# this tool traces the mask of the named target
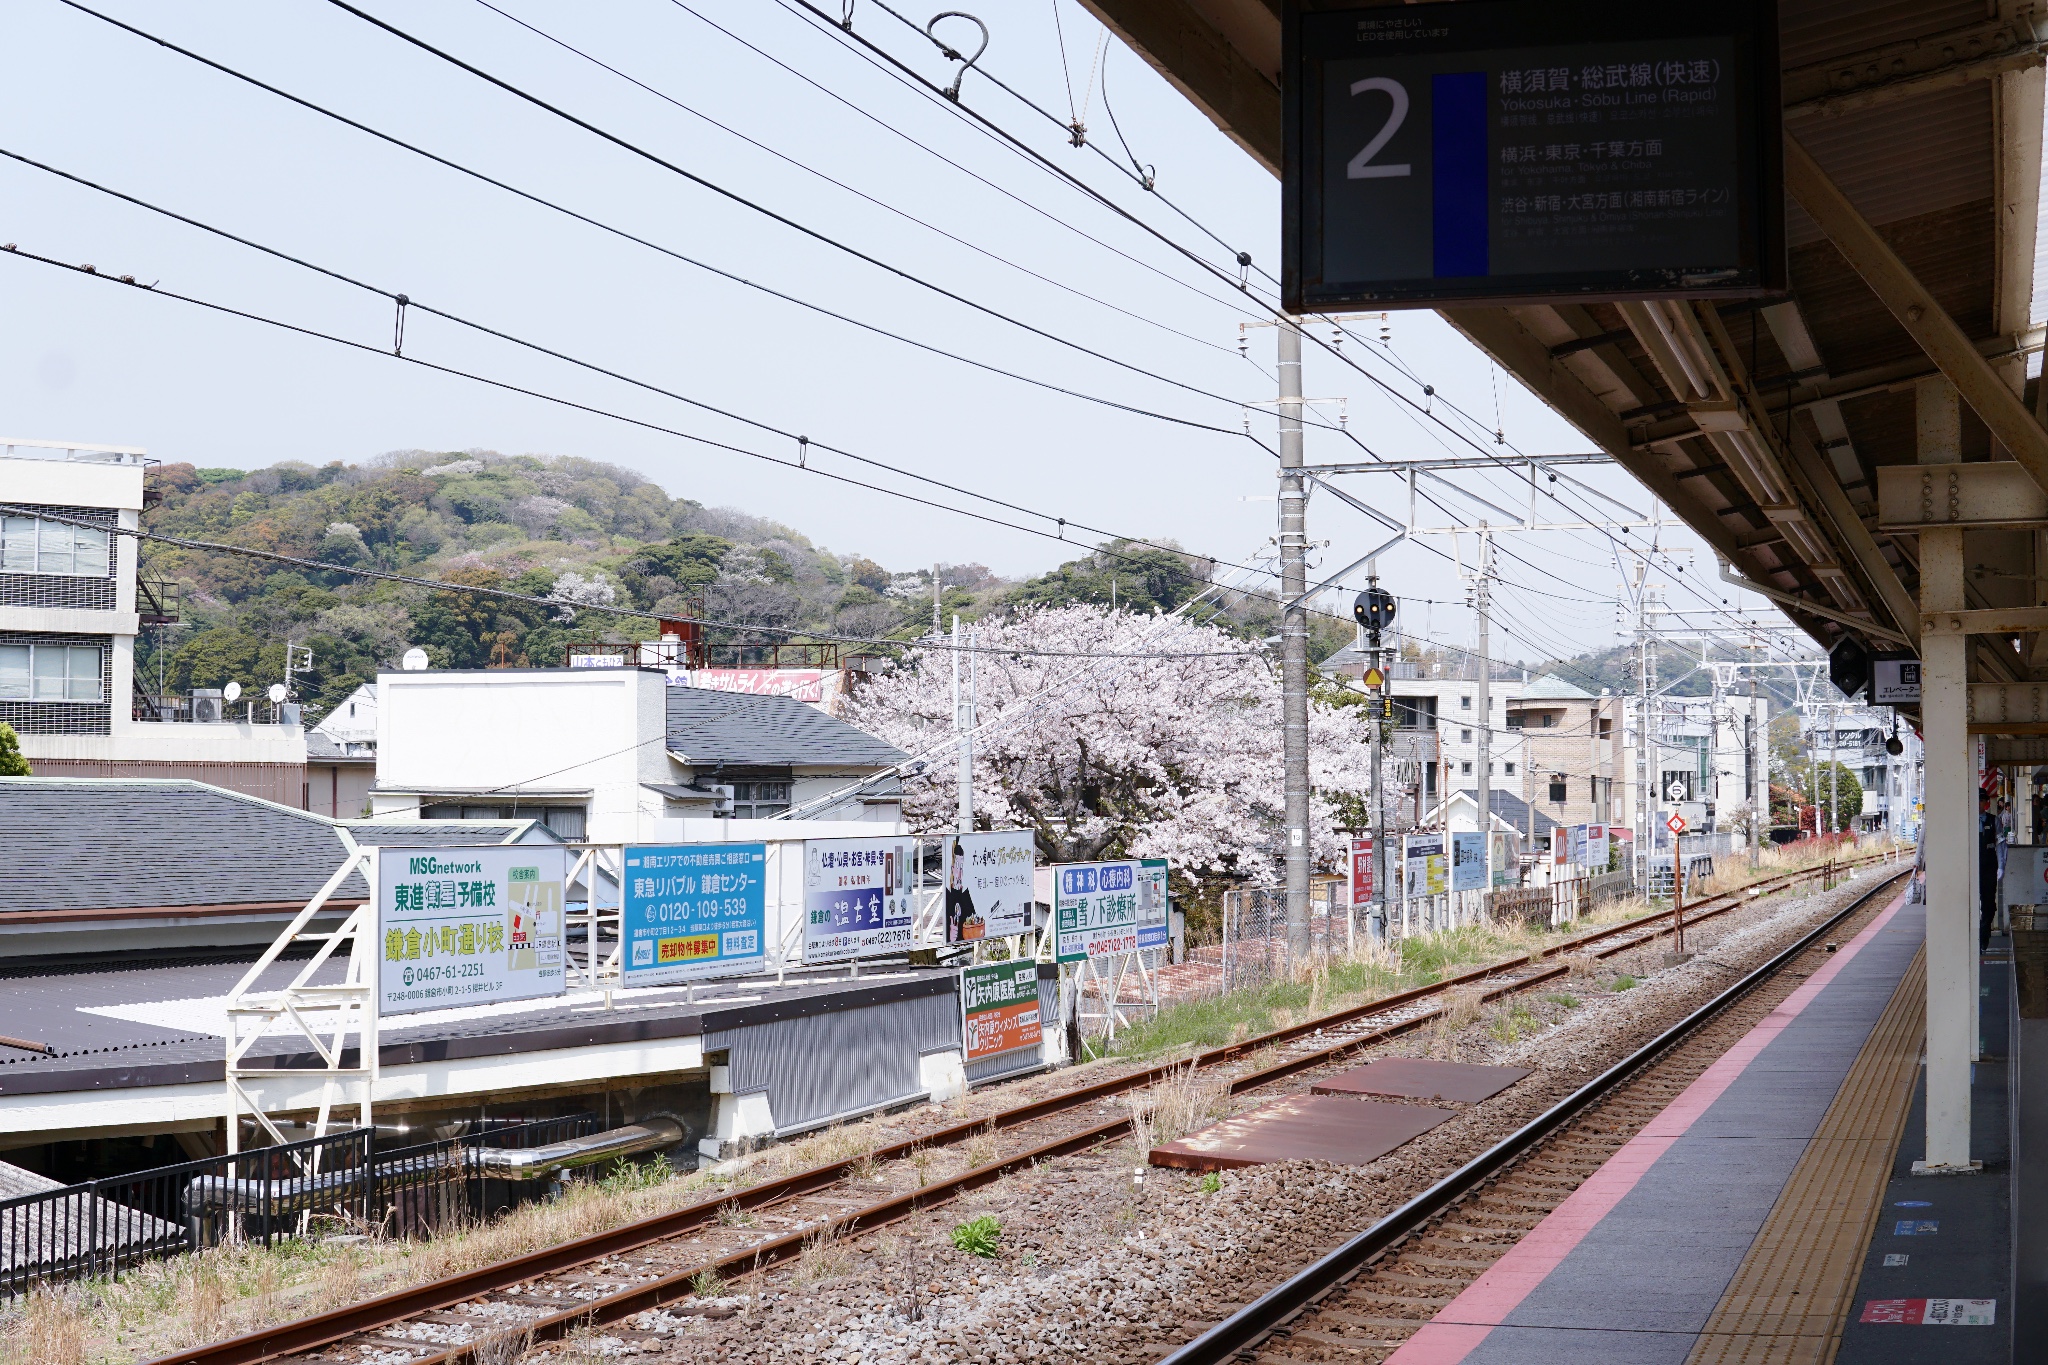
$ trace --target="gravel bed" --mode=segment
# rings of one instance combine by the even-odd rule
[[[1683,966],[1661,966],[1668,940],[1603,961],[1577,958],[1571,976],[1467,1014],[1480,1016],[1453,1032],[1439,1023],[1345,1061],[1404,1055],[1534,1067],[1536,1074],[1479,1105],[1438,1102],[1458,1116],[1363,1168],[1289,1162],[1221,1174],[1212,1192],[1192,1173],[1148,1167],[1134,1143],[1047,1162],[872,1235],[812,1248],[801,1261],[741,1281],[747,1292],[715,1301],[731,1316],[713,1317],[704,1299],[581,1335],[554,1349],[570,1358],[830,1362],[847,1365],[893,1362],[1150,1361],[1233,1310],[1513,1130],[1866,890],[1886,871],[1869,868],[1830,892],[1758,901],[1706,922],[1688,941],[1699,955]],[[953,1247],[952,1228],[985,1214],[1001,1223],[1000,1254],[984,1260]],[[1001,1107],[1124,1068],[1100,1064],[1003,1088]],[[1255,1095],[1208,1099],[1215,1118],[1308,1086],[1311,1076],[1300,1074]],[[934,1107],[881,1126],[911,1129],[959,1117]],[[1243,1064],[1250,1071],[1285,1053],[1276,1050]],[[1614,990],[1624,975],[1641,984]]]

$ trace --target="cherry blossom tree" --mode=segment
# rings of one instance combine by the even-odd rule
[[[975,626],[975,818],[985,828],[1029,828],[1047,862],[1083,861],[1107,857],[1162,857],[1192,881],[1278,876],[1283,834],[1281,696],[1276,662],[1252,645],[1214,626],[1084,604],[1032,609]],[[906,782],[905,813],[915,829],[950,829],[956,814],[951,650],[924,646],[875,676],[850,701],[848,719],[913,754],[934,756],[927,772]],[[1340,866],[1335,795],[1362,796],[1369,788],[1370,744],[1355,714],[1311,700],[1312,850],[1322,866]]]

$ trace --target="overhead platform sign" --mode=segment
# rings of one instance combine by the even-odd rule
[[[1451,0],[1447,3],[1363,7],[1324,0],[1295,0],[1284,7],[1284,296],[1290,312],[1490,302],[1753,296],[1785,288],[1776,8],[1768,0],[1660,5],[1610,0]]]
[[[377,895],[380,1015],[560,995],[565,989],[563,922],[566,850],[557,846],[495,845],[482,847],[380,848],[377,852]]]

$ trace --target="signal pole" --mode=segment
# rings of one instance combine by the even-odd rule
[[[1354,601],[1353,613],[1367,641],[1367,667],[1364,680],[1369,691],[1372,741],[1371,771],[1373,810],[1373,899],[1378,915],[1376,938],[1384,942],[1388,933],[1388,870],[1389,866],[1383,776],[1383,751],[1386,743],[1389,714],[1389,684],[1383,667],[1382,632],[1393,621],[1396,609],[1393,597],[1378,587],[1376,561],[1368,561],[1368,589]]]
[[[1490,826],[1491,749],[1490,672],[1490,614],[1491,539],[1482,521],[1480,533],[1480,558],[1475,584],[1475,603],[1477,616],[1478,674],[1476,692],[1478,715],[1476,766],[1478,780],[1476,791],[1477,824],[1482,838],[1484,878],[1482,897],[1493,890],[1495,871],[1493,845]]]
[[[1290,959],[1304,962],[1310,953],[1310,794],[1308,736],[1305,500],[1303,457],[1301,338],[1297,323],[1283,316],[1278,322],[1279,438],[1279,539],[1282,597],[1285,604],[1282,625],[1283,751],[1286,839],[1284,854],[1286,916]]]

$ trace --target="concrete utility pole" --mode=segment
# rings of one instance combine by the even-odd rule
[[[1757,714],[1758,685],[1756,669],[1751,667],[1748,683],[1749,715],[1746,725],[1748,740],[1746,747],[1745,762],[1750,781],[1750,798],[1752,810],[1749,835],[1749,864],[1752,872],[1760,867],[1760,826],[1769,816],[1768,751],[1767,729]],[[1750,651],[1754,655],[1756,634],[1752,629]]]
[[[1638,652],[1639,722],[1637,741],[1637,768],[1636,857],[1641,859],[1642,876],[1641,893],[1646,895],[1650,871],[1649,859],[1653,848],[1656,795],[1651,788],[1651,729],[1650,700],[1653,688],[1654,657],[1648,634],[1648,564],[1646,558],[1638,564],[1636,601],[1637,609],[1636,633]],[[1632,881],[1636,870],[1631,868]]]
[[[1373,875],[1373,899],[1378,917],[1376,937],[1383,942],[1388,936],[1389,914],[1388,875],[1392,865],[1387,846],[1386,812],[1383,753],[1388,741],[1386,714],[1390,689],[1381,643],[1381,632],[1375,629],[1370,632],[1369,668],[1380,672],[1380,681],[1371,693],[1372,723],[1371,776],[1373,807],[1372,861]],[[1376,560],[1368,562],[1368,592],[1378,590]]]
[[[1281,593],[1285,607],[1282,625],[1283,740],[1286,841],[1284,852],[1286,914],[1290,955],[1295,962],[1305,961],[1310,951],[1310,792],[1308,746],[1306,575],[1305,486],[1301,470],[1303,462],[1301,335],[1294,321],[1283,317],[1278,324],[1279,470],[1279,543],[1281,566]]]
[[[1484,878],[1482,895],[1490,893],[1494,884],[1495,869],[1490,824],[1491,815],[1490,616],[1491,539],[1482,521],[1480,536],[1480,555],[1475,587],[1478,674],[1476,690],[1477,709],[1476,790],[1477,825],[1482,839]]]
[[[957,760],[957,828],[960,833],[974,832],[973,763],[972,733],[975,727],[973,689],[973,656],[963,650],[963,637],[960,618],[956,613],[952,619],[952,685],[956,733],[959,737]],[[963,658],[968,672],[968,685],[964,692],[962,686]]]

